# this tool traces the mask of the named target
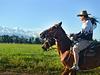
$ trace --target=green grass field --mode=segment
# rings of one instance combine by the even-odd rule
[[[1,74],[7,72],[12,73],[14,74],[12,75],[17,75],[13,73],[26,73],[30,75],[32,74],[33,75],[41,75],[39,74],[44,75],[60,75],[60,73],[63,69],[63,65],[61,64],[60,59],[56,50],[51,50],[47,52],[45,52],[41,49],[41,45],[37,44],[0,44],[0,75],[3,75]],[[100,74],[99,70],[98,72],[93,71],[89,72],[91,71],[87,72],[79,72],[78,75],[100,75]],[[16,74],[19,75],[21,74]]]
[[[18,72],[24,72],[33,73],[38,72],[36,73],[41,72],[43,72],[60,71],[62,67],[61,62],[60,63],[59,58],[56,51],[54,50],[50,50],[52,51],[45,52],[41,49],[41,45],[33,44],[0,44],[0,69],[1,73],[3,71]]]

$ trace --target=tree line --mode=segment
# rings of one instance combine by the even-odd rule
[[[27,38],[23,36],[20,36],[20,37],[16,35],[8,36],[10,35],[4,35],[0,36],[0,43],[26,43],[33,44],[33,43],[37,44],[41,43],[40,38],[38,37],[34,38],[36,37],[29,37]]]
[[[5,35],[1,35],[0,38],[0,43],[23,43],[36,44],[40,44],[41,42],[40,37],[29,37],[27,38],[23,36],[11,35],[13,36]],[[95,38],[94,42],[96,43],[99,42],[100,44],[100,41],[97,41]]]

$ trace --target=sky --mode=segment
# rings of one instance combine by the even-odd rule
[[[88,10],[86,11],[93,16],[94,16],[100,20],[100,10],[99,6],[100,4],[100,0],[0,0],[0,26],[5,26],[11,28],[13,28],[18,27],[27,30],[32,30],[32,31],[40,33],[42,31],[48,28],[49,28],[54,25],[54,24],[59,22],[62,21],[62,26],[66,32],[68,34],[72,33],[76,33],[80,31],[81,30],[81,26],[82,24],[80,20],[76,15],[80,13],[80,11],[84,10]],[[100,24],[98,24],[96,29],[94,31],[94,39],[100,40]]]

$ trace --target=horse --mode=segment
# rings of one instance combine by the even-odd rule
[[[48,39],[53,38],[56,42],[57,46],[57,50],[59,54],[60,58],[61,61],[64,66],[64,70],[62,74],[63,75],[76,75],[76,70],[70,68],[73,66],[74,61],[74,57],[73,52],[71,48],[73,46],[72,42],[65,32],[61,25],[62,25],[62,22],[58,23],[53,25],[55,26],[53,26],[46,30],[40,33],[40,37],[43,39],[47,38],[45,39],[50,40]],[[80,52],[79,55],[79,66],[80,70],[88,70],[93,69],[100,66],[100,43],[95,45],[93,44],[92,44],[88,47]],[[41,47],[45,48],[45,50],[49,48],[50,46],[49,44],[48,48],[46,44],[48,44],[44,42],[44,45]],[[91,50],[95,52],[95,55],[89,55],[87,54],[89,53],[91,54]],[[53,46],[55,43],[52,43]],[[50,43],[49,40],[48,43]]]

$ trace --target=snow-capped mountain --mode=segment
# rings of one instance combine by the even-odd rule
[[[30,30],[26,30],[16,27],[17,28],[12,28],[0,26],[0,36],[5,35],[10,35],[8,36],[15,35],[21,37],[21,36],[29,38],[28,37],[36,36],[35,35],[35,33],[34,32]]]

